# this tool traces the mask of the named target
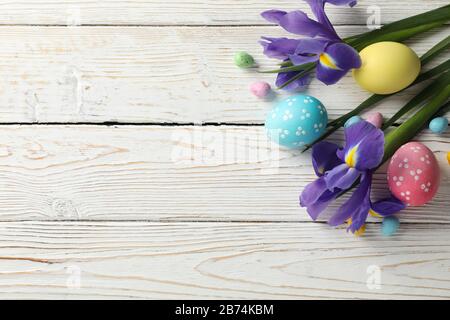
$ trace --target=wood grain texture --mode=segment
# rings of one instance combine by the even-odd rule
[[[259,101],[249,93],[248,86],[253,81],[261,78],[273,83],[275,75],[263,75],[253,71],[241,70],[234,66],[232,57],[237,50],[245,50],[253,54],[263,69],[274,68],[275,61],[264,57],[257,41],[261,35],[276,36],[283,33],[276,27],[242,27],[238,28],[196,27],[176,27],[172,28],[146,27],[139,28],[85,27],[66,28],[62,27],[9,27],[0,29],[0,74],[2,78],[0,89],[0,122],[6,123],[37,122],[101,122],[110,121],[140,123],[203,123],[207,122],[234,123],[263,123],[266,111],[274,103]],[[370,95],[356,86],[350,74],[337,85],[328,87],[317,81],[312,82],[308,93],[319,97],[328,109],[331,119],[356,106]],[[419,55],[448,35],[450,26],[409,42]],[[378,109],[387,116],[391,115],[418,91],[415,89],[387,100]],[[363,27],[339,27],[340,34],[349,35],[364,31]],[[443,54],[440,61],[449,55]]]
[[[366,299],[450,299],[450,225],[402,225],[399,233],[390,239],[380,236],[379,226],[370,224],[365,238],[356,238],[347,234],[344,229],[332,229],[323,224],[303,223],[185,223],[112,222],[1,222],[0,227],[0,298],[34,298],[59,299],[63,298],[132,299],[154,298],[187,299],[311,299],[315,298]],[[379,269],[380,289],[367,285]]]
[[[0,220],[133,220],[180,221],[311,221],[306,213],[298,204],[298,196],[303,187],[315,178],[312,167],[309,153],[302,154],[298,151],[281,150],[275,145],[268,142],[263,127],[170,127],[125,126],[117,127],[93,126],[1,126],[0,134]],[[450,168],[446,162],[446,153],[449,149],[449,133],[442,136],[425,134],[419,138],[434,151],[440,162],[443,175],[440,191],[435,200],[425,207],[409,209],[402,213],[402,220],[410,222],[431,222],[450,223],[448,203]],[[380,174],[375,177],[373,200],[386,195],[385,175]],[[337,134],[334,140],[339,141],[343,137]]]
[[[272,81],[275,77],[237,69],[231,60],[237,50],[252,52],[262,69],[273,68],[275,62],[263,57],[257,41],[261,35],[277,36],[286,35],[260,18],[258,13],[269,8],[306,9],[305,3],[299,0],[162,0],[106,1],[46,0],[0,1],[0,123],[13,123],[0,126],[0,298],[192,299],[263,299],[362,298],[387,299],[450,298],[450,213],[448,208],[450,169],[444,156],[450,149],[450,134],[439,135],[423,134],[418,138],[432,149],[441,163],[442,185],[436,199],[425,207],[403,211],[400,232],[391,238],[381,238],[378,220],[370,220],[365,237],[359,239],[321,223],[312,223],[304,210],[298,207],[298,193],[314,178],[309,154],[283,150],[267,141],[261,124],[273,102],[258,101],[248,93],[248,85],[257,78]],[[372,4],[381,8],[381,24],[446,5],[448,0],[409,1],[361,0],[355,9],[328,7],[327,11],[342,37],[365,31]],[[355,106],[367,96],[348,77],[335,86],[327,88],[315,81],[308,92],[321,98],[333,118]],[[448,34],[448,27],[408,42],[420,55]],[[378,108],[388,117],[417,91],[394,97]],[[26,125],[30,123],[102,123],[107,121],[144,124],[117,126],[93,125]],[[378,198],[387,193],[383,174],[375,175],[373,197]],[[377,267],[381,273],[380,289],[370,289],[366,283]],[[249,126],[180,126],[176,124],[235,123]],[[331,139],[341,142],[342,132]]]
[[[308,11],[308,6],[303,1],[297,0],[169,0],[136,0],[132,1],[118,0],[109,1],[87,0],[82,1],[62,0],[38,0],[14,1],[1,0],[0,5],[0,24],[23,24],[68,25],[77,24],[90,25],[94,24],[107,25],[244,25],[267,24],[259,15],[264,10],[276,8],[282,9],[287,11],[300,9]],[[352,9],[331,6],[327,6],[327,11],[333,18],[334,24],[366,24],[367,19],[374,12],[371,8],[375,6],[380,9],[382,23],[391,22],[448,4],[447,0],[404,0],[400,1],[378,0],[359,0],[357,6]]]

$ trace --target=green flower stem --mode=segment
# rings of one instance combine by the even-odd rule
[[[428,63],[432,60],[438,55],[442,52],[450,48],[450,36],[447,36],[447,37],[434,46],[424,54],[421,58],[421,62],[422,66],[426,65]]]
[[[351,117],[358,114],[367,108],[392,95],[373,95],[365,101],[358,107],[354,110],[329,123],[328,126],[333,126],[339,122],[343,123]],[[450,46],[450,35],[448,37],[442,40],[425,53],[421,58],[421,63],[422,67],[423,67],[430,62],[441,53],[448,49]],[[450,67],[450,59],[438,66],[428,71],[423,73],[417,78],[413,84],[408,87],[408,88],[415,85],[443,72],[447,71]]]
[[[282,89],[297,80],[300,79],[309,73],[314,69],[315,69],[315,64],[312,65],[306,68],[302,71],[300,72],[282,85],[277,88],[278,89]]]
[[[419,106],[431,97],[434,96],[443,90],[447,86],[450,84],[450,71],[443,74],[431,84],[425,88],[417,95],[412,99],[384,124],[382,129],[385,130],[395,123],[399,119],[406,114],[415,108]]]
[[[443,90],[432,99],[414,115],[398,127],[385,135],[385,152],[383,160],[383,163],[389,159],[401,146],[411,140],[432,118],[446,103],[450,96],[450,84],[447,84]]]
[[[280,69],[265,71],[258,71],[261,73],[285,73],[294,71],[302,71],[306,69],[312,70],[316,67],[316,63],[307,63],[305,64],[293,66],[287,66]]]
[[[334,132],[344,125],[347,120],[353,116],[358,114],[375,104],[392,95],[373,95],[367,99],[356,108],[350,112],[339,118],[330,122],[328,125],[328,130],[318,139],[309,145],[305,146],[305,148],[302,152],[309,150],[313,145],[323,140],[329,136]],[[416,80],[411,86],[412,86],[429,79],[437,75],[450,70],[450,59],[438,66],[420,75]]]
[[[450,111],[450,101],[445,104],[445,105],[440,108],[438,112],[437,112],[433,118],[438,117],[444,116],[446,113]]]
[[[353,43],[350,44],[358,51],[360,51],[366,47],[377,42],[388,41],[402,42],[414,36],[425,32],[441,26],[446,22],[444,21],[442,22],[436,22],[428,24],[422,25],[407,29],[405,29],[389,33],[380,34],[375,36],[373,35],[366,38],[365,37],[359,38]]]
[[[450,108],[450,103],[446,102],[450,96],[450,84],[446,88],[425,105],[420,111],[397,128],[385,135],[384,157],[377,169],[390,159],[397,150],[404,144],[410,141],[417,133],[421,131],[426,124],[438,113]],[[342,192],[337,198],[339,198],[355,188],[360,183],[359,179],[348,189]]]
[[[328,123],[329,127],[335,126],[339,127],[343,125],[347,120],[353,116],[357,115],[368,108],[385,99],[393,95],[394,94],[384,95],[378,95],[376,94],[371,96],[359,105],[358,107],[344,115]],[[409,88],[429,79],[450,69],[450,59],[432,69],[419,75],[417,79],[407,88],[403,89],[401,92]],[[436,58],[436,55],[432,56]],[[428,61],[432,61],[429,58]]]
[[[444,24],[450,20],[450,4],[418,15],[417,15],[391,23],[384,26],[379,29],[362,34],[357,38],[348,40],[349,44],[356,46],[368,45],[368,44],[386,40],[390,37],[398,40],[391,40],[394,41],[402,41],[414,35],[427,31]]]

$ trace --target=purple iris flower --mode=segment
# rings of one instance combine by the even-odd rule
[[[356,0],[305,0],[310,6],[317,20],[310,19],[303,11],[297,11],[287,12],[279,10],[271,10],[263,12],[262,15],[265,19],[280,26],[289,32],[308,37],[303,39],[273,38],[263,37],[261,43],[264,49],[264,53],[269,57],[284,60],[289,60],[295,65],[302,65],[308,63],[317,63],[316,75],[319,80],[328,85],[335,84],[350,70],[361,66],[361,60],[357,51],[349,45],[345,44],[337,34],[334,28],[325,13],[324,7],[327,2],[336,5],[344,5],[355,6]],[[302,71],[296,71],[285,74],[279,73],[277,83],[284,83]],[[308,78],[302,78],[297,80],[286,88],[291,90],[303,87],[308,83]]]
[[[321,141],[313,146],[312,151],[312,161],[315,172],[318,177],[315,181],[307,185],[300,197],[300,203],[302,207],[306,207],[308,213],[314,221],[319,217],[319,216],[327,207],[342,191],[341,189],[328,190],[325,178],[325,173],[344,162],[336,155],[339,148],[338,145],[325,141]]]
[[[345,145],[342,149],[330,142],[320,142],[313,147],[313,166],[319,178],[306,186],[300,197],[300,205],[306,208],[311,217],[314,221],[338,195],[350,188],[359,178],[360,184],[352,195],[337,211],[330,219],[329,224],[335,226],[342,224],[346,221],[351,220],[349,230],[354,233],[360,230],[364,225],[369,213],[373,215],[386,216],[391,215],[405,208],[405,204],[393,197],[372,203],[370,197],[373,172],[381,163],[384,153],[384,136],[382,131],[366,121],[361,121],[345,129]]]

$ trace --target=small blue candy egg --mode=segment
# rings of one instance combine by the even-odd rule
[[[354,116],[350,118],[345,122],[344,127],[347,128],[354,124],[355,124],[361,121],[363,119],[359,116]]]
[[[429,125],[429,129],[434,133],[438,133],[439,134],[443,133],[447,130],[448,126],[449,123],[447,119],[443,117],[437,117],[432,120]]]
[[[394,235],[397,231],[399,227],[400,223],[399,219],[394,216],[384,217],[382,224],[382,234],[385,236],[390,236]]]
[[[298,94],[285,99],[278,103],[273,110],[268,113],[266,120],[265,125],[269,138],[283,146],[290,148],[299,148],[304,146],[313,142],[323,135],[326,129],[328,118],[327,111],[321,102],[317,99],[308,95]]]

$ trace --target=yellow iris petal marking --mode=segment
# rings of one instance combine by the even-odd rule
[[[360,237],[361,236],[365,233],[366,229],[366,225],[364,224],[360,229],[354,232],[354,234],[356,237]],[[350,226],[352,224],[352,220],[350,217],[347,221],[348,226]]]
[[[366,225],[363,225],[363,226],[353,234],[357,237],[363,236],[362,235],[365,233],[366,229]]]
[[[356,154],[358,147],[359,146],[355,146],[346,154],[345,161],[348,166],[352,168],[355,167],[357,159],[357,154]]]
[[[337,67],[333,59],[328,54],[324,53],[322,53],[319,59],[321,64],[329,68],[336,70],[340,70],[341,69]]]
[[[383,217],[374,211],[375,210],[370,209],[369,212],[370,215],[377,218],[381,218]]]

